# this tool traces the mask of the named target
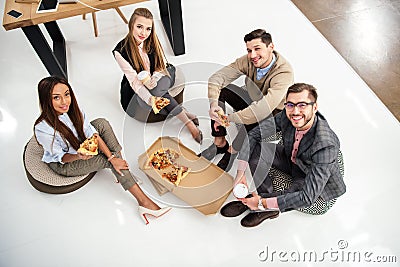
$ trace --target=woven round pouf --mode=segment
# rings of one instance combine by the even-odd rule
[[[38,144],[34,136],[28,141],[25,147],[24,151],[23,156],[24,167],[26,172],[27,177],[32,186],[39,191],[46,193],[55,194],[63,194],[71,192],[76,190],[80,188],[92,179],[96,172],[81,176],[77,176],[69,177],[59,175],[49,168],[47,164],[42,161],[42,157],[44,152],[43,148]]]

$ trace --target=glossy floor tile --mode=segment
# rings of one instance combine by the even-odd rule
[[[297,8],[290,0],[253,0],[234,2],[226,0],[214,1],[208,0],[198,1],[182,0],[186,47],[186,55],[174,57],[166,41],[166,36],[161,28],[156,0],[121,8],[128,18],[137,6],[146,6],[154,12],[159,36],[166,49],[169,60],[183,70],[187,81],[184,106],[201,117],[200,126],[206,138],[204,146],[211,143],[208,115],[206,80],[213,71],[246,53],[243,36],[255,28],[265,28],[272,33],[276,50],[283,54],[293,65],[296,81],[311,83],[319,89],[319,107],[339,137],[344,156],[347,191],[327,214],[320,216],[310,216],[295,211],[282,214],[277,218],[252,229],[245,229],[240,226],[240,218],[227,219],[219,215],[205,216],[196,210],[186,206],[170,195],[159,197],[146,177],[138,168],[137,157],[160,135],[178,136],[185,145],[199,153],[201,149],[179,122],[173,119],[166,122],[147,125],[125,117],[119,103],[119,86],[121,74],[111,54],[112,47],[126,34],[126,28],[114,10],[97,12],[99,38],[93,36],[91,20],[84,21],[79,16],[58,22],[67,40],[69,78],[81,106],[90,118],[104,117],[109,120],[124,148],[124,152],[133,172],[143,180],[142,188],[161,205],[173,205],[174,209],[166,215],[145,225],[137,213],[137,203],[115,183],[110,170],[101,171],[83,188],[67,195],[51,195],[38,192],[29,184],[24,171],[22,159],[23,148],[32,135],[33,124],[39,113],[36,85],[47,73],[20,30],[0,31],[1,86],[0,93],[0,217],[0,266],[14,267],[37,266],[269,266],[398,266],[400,261],[399,228],[400,216],[396,210],[397,194],[400,183],[398,171],[398,159],[400,128],[399,122],[344,59]],[[390,263],[382,264],[383,259]]]
[[[400,121],[400,75],[399,71],[400,67],[400,52],[398,41],[400,38],[400,8],[399,1],[385,0],[364,0],[350,1],[336,0],[320,1],[292,0],[296,5],[314,25],[337,50],[369,86],[395,116]]]

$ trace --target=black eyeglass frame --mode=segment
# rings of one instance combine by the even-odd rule
[[[296,107],[300,110],[303,110],[309,105],[313,106],[316,102],[312,102],[314,101],[310,102],[297,102],[299,103],[288,102],[284,103],[285,108],[289,110],[294,110],[295,106]],[[288,104],[293,105],[293,107],[288,107]],[[304,106],[298,106],[300,105],[306,105]]]

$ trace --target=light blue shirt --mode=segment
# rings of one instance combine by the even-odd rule
[[[54,128],[53,128],[45,121],[43,120],[34,127],[35,135],[39,144],[41,144],[44,150],[42,161],[47,163],[54,162],[58,162],[63,163],[62,158],[66,153],[73,154],[77,154],[77,151],[71,146],[67,140],[64,141],[59,132],[54,132]],[[93,136],[94,133],[97,133],[96,129],[92,126],[85,116],[84,112],[82,112],[84,119],[83,129],[86,138]],[[70,128],[75,136],[78,137],[77,132],[72,122],[67,113],[64,113],[58,117],[60,121],[64,123],[68,128]]]
[[[261,80],[269,71],[274,63],[275,63],[276,59],[275,55],[273,54],[272,53],[273,57],[273,58],[269,65],[267,67],[260,69],[262,68],[257,68],[257,80]]]

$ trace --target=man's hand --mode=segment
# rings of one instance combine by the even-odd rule
[[[218,114],[219,111],[223,111],[221,107],[219,106],[218,106],[217,102],[212,102],[211,106],[210,104],[209,114],[210,118],[215,121],[214,126],[215,131],[219,131],[218,126],[222,125],[221,124],[221,121]]]
[[[247,198],[241,199],[242,203],[247,206],[252,210],[258,210],[258,202],[261,197],[258,195],[256,195],[252,194],[254,195],[250,198]]]
[[[247,186],[248,187],[246,176],[245,177],[244,172],[240,172],[238,171],[237,175],[234,182],[234,186],[235,186],[240,183],[241,183]]]
[[[215,121],[220,123],[220,120],[218,115],[218,111],[221,110],[222,110],[222,108],[216,104],[211,104],[209,111],[209,115],[211,119]],[[216,103],[215,101],[214,103]]]

